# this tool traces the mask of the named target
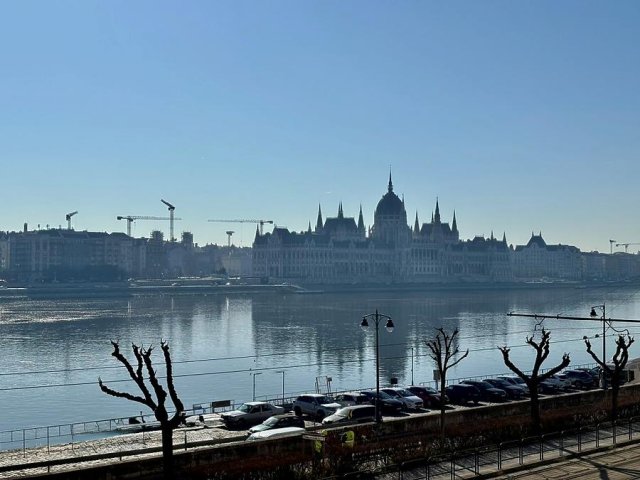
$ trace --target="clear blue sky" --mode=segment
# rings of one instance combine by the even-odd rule
[[[506,232],[509,243],[525,244],[532,231],[541,232],[548,243],[570,243],[584,250],[609,251],[609,239],[640,243],[638,213],[640,191],[640,1],[328,1],[13,1],[0,2],[0,203],[0,230],[65,225],[65,214],[78,209],[72,224],[79,230],[124,231],[126,226],[116,215],[167,215],[161,197],[176,205],[176,232],[193,231],[197,243],[226,243],[225,230],[235,229],[234,243],[251,244],[255,226],[206,223],[209,218],[265,218],[296,231],[315,221],[318,203],[326,214],[335,215],[341,200],[346,214],[356,216],[362,203],[366,225],[372,224],[374,207],[385,192],[390,164],[396,193],[404,195],[411,225],[417,209],[421,221],[428,221],[438,196],[443,218],[449,222],[455,208],[462,238]],[[152,228],[162,227],[168,238],[168,225],[138,221],[133,233],[145,237]]]

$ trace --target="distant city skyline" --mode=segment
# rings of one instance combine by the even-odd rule
[[[207,219],[266,219],[294,231],[306,230],[321,204],[324,217],[336,215],[341,201],[345,216],[357,216],[361,204],[366,227],[372,225],[374,208],[384,193],[390,166],[396,193],[404,199],[410,226],[417,210],[420,222],[428,222],[438,197],[443,222],[457,217],[461,239],[506,235],[508,244],[526,244],[532,232],[541,233],[548,244],[570,244],[586,251],[610,252],[610,238],[618,243],[639,243],[640,113],[640,4],[634,1],[478,2],[278,1],[105,2],[68,0],[52,3],[31,1],[3,3],[0,9],[0,51],[0,152],[2,180],[0,230],[20,231],[24,224],[67,228],[66,214],[78,210],[71,223],[76,230],[126,232],[126,221],[115,220],[118,215],[169,216],[162,198],[176,206],[175,236],[189,230],[198,244],[227,244],[226,230],[234,230],[233,244],[251,246],[256,225],[209,223]],[[133,225],[132,234],[140,238],[159,228],[169,239],[169,222],[141,221]]]

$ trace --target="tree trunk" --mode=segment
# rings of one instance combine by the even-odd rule
[[[534,385],[535,389],[530,387],[531,403],[531,414],[534,431],[536,434],[540,434],[541,430],[540,407],[539,400],[538,385]]]
[[[444,400],[446,385],[446,380],[444,376],[445,375],[441,375],[440,388],[440,426],[442,441],[444,441],[445,435],[445,404]]]
[[[619,385],[619,380],[614,378],[611,388],[611,419],[614,423],[617,419],[618,401]]]
[[[168,424],[163,424],[161,429],[162,437],[163,468],[165,480],[173,480],[173,430]]]

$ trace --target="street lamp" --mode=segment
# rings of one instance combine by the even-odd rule
[[[256,388],[256,382],[255,377],[258,375],[262,374],[262,372],[253,372],[249,374],[252,375],[253,379],[253,401],[255,401],[256,395],[255,396]]]
[[[596,311],[596,307],[602,311],[602,360],[606,366],[606,344],[605,340],[606,328],[606,307],[604,303],[600,305],[596,305],[591,307],[590,317],[597,317],[598,313]],[[602,372],[602,380],[603,390],[607,390],[607,378],[605,369],[603,367]]]
[[[274,373],[281,374],[282,374],[282,400],[284,405],[285,393],[285,372],[284,370],[282,371],[277,371]]]
[[[380,411],[380,405],[379,370],[379,323],[381,319],[387,320],[385,327],[390,334],[394,329],[394,325],[391,317],[379,313],[377,308],[375,312],[376,313],[364,315],[360,325],[364,332],[369,326],[368,319],[373,319],[375,323],[375,344],[376,366],[376,398],[374,403],[375,405],[375,417],[377,425],[381,422]]]

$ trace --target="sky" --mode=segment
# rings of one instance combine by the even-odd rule
[[[75,230],[126,231],[126,222],[116,220],[116,215],[169,215],[161,199],[176,205],[176,236],[191,230],[198,244],[227,244],[226,230],[234,230],[233,244],[251,246],[256,226],[249,223],[214,223],[207,219],[266,219],[294,231],[306,230],[321,204],[323,215],[336,216],[341,201],[346,216],[357,216],[361,204],[366,226],[372,225],[375,206],[385,192],[391,168],[395,193],[404,198],[411,227],[417,211],[421,223],[430,221],[437,198],[443,220],[450,222],[455,209],[461,239],[506,234],[508,244],[526,244],[532,232],[541,233],[548,244],[572,244],[585,251],[610,252],[610,238],[620,243],[640,243],[638,212],[640,197],[640,2],[634,1],[384,1],[370,0],[222,1],[60,1],[7,0],[0,3],[0,231],[66,226],[65,213],[80,212],[71,219]],[[169,222],[140,221],[133,225],[134,236],[148,236],[151,229],[162,229],[168,238]]]

